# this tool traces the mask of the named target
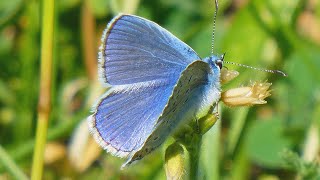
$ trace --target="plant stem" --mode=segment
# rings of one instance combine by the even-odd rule
[[[95,25],[95,19],[90,9],[89,4],[89,0],[85,0],[82,7],[81,21],[82,39],[82,45],[83,49],[84,61],[87,73],[90,81],[94,82],[97,78],[97,67],[96,54],[97,50],[96,46]]]
[[[25,180],[29,179],[27,177],[20,169],[16,164],[11,158],[2,146],[0,144],[0,161],[8,171],[9,172],[17,179]]]
[[[50,112],[51,98],[51,93],[52,71],[53,38],[54,20],[54,0],[42,0],[42,19],[41,50],[40,87],[38,109],[38,116],[36,134],[35,148],[32,167],[31,179],[36,180],[42,179],[43,170],[44,152],[47,136],[47,131]]]
[[[191,141],[190,145],[188,147],[190,165],[189,168],[189,179],[191,180],[200,179],[198,178],[199,172],[199,166],[200,154],[200,150],[202,139],[202,135],[200,134],[194,133],[194,134]]]
[[[209,159],[207,159],[208,163],[206,163],[207,167],[207,174],[209,174],[210,179],[215,180],[219,180],[220,178],[220,170],[219,172],[220,159],[219,157],[221,145],[220,143],[221,131],[221,116],[220,117],[220,118],[212,128],[211,130],[210,130],[212,134],[210,136],[209,142],[207,145],[209,144],[211,149],[210,152]],[[220,106],[221,108],[219,108],[219,112],[220,116],[222,113],[222,106]]]
[[[39,180],[42,179],[43,169],[44,153],[47,136],[47,131],[49,114],[45,113],[39,113],[38,115],[38,119],[36,133],[35,149],[34,152],[32,168],[31,179],[35,180]]]
[[[241,108],[236,112],[231,124],[230,131],[228,139],[227,153],[231,155],[233,155],[237,145],[238,145],[242,131],[245,126],[246,121],[249,110],[249,108]]]

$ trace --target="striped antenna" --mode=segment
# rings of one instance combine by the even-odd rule
[[[279,70],[273,70],[258,68],[246,65],[233,62],[223,61],[225,63],[239,66],[247,68],[256,70],[261,71],[262,71],[270,73],[279,74],[285,77],[288,75],[283,72]]]
[[[213,55],[214,51],[214,43],[215,35],[216,23],[216,19],[218,11],[218,0],[215,0],[215,10],[213,20],[213,26],[212,37],[211,52]]]

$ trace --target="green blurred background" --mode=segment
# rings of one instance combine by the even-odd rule
[[[231,108],[220,105],[222,111],[220,115],[221,119],[204,137],[200,162],[201,179],[308,179],[319,178],[319,166],[320,80],[320,2],[316,0],[225,0],[219,2],[220,8],[218,13],[214,51],[217,55],[226,52],[225,60],[270,69],[281,69],[287,73],[288,77],[227,65],[228,69],[237,69],[241,76],[222,88],[226,89],[250,84],[250,81],[265,81],[272,82],[272,96],[267,98],[268,104],[259,106],[238,108]],[[59,179],[63,178],[80,179],[166,179],[163,167],[163,153],[168,143],[136,164],[122,171],[120,167],[124,160],[110,156],[101,150],[89,136],[85,120],[95,99],[104,91],[96,80],[96,58],[102,32],[111,18],[120,12],[124,12],[139,15],[156,22],[188,44],[202,57],[210,56],[214,0],[160,0],[156,1],[138,0],[57,0],[55,8],[53,81],[52,82],[52,102],[45,158],[44,179]],[[0,153],[0,159],[11,158],[28,177],[30,175],[35,133],[39,87],[41,14],[39,1],[10,0],[0,2],[0,145],[5,153]],[[7,168],[0,160],[0,179],[13,179]]]

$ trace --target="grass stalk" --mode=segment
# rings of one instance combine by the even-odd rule
[[[27,180],[28,178],[21,170],[11,158],[10,156],[0,144],[0,161],[4,166],[7,170],[14,178],[22,180]]]
[[[190,145],[187,149],[188,149],[189,155],[189,163],[190,161],[189,170],[189,179],[191,180],[195,179],[199,179],[199,169],[200,155],[200,151],[202,140],[202,135],[194,133],[194,135]]]
[[[221,118],[223,106],[219,106],[219,112],[220,118],[218,119],[217,120],[213,126],[207,133],[203,135],[203,146],[201,152],[201,164],[203,169],[204,177],[201,179],[216,180],[222,179],[220,177],[220,160],[221,136]]]
[[[41,9],[42,15],[42,20],[41,48],[41,52],[40,83],[40,87],[38,107],[38,114],[36,134],[35,149],[33,159],[32,170],[31,175],[31,179],[36,180],[42,179],[43,170],[44,152],[47,136],[47,132],[50,113],[51,107],[51,93],[52,71],[53,47],[53,41],[54,19],[54,0],[43,0]]]
[[[212,148],[210,152],[210,158],[206,160],[210,162],[206,164],[208,165],[207,170],[210,170],[206,173],[209,174],[208,179],[217,180],[221,179],[220,178],[220,171],[219,173],[220,165],[220,146],[221,140],[220,142],[221,134],[221,116],[220,117],[220,118],[213,127],[210,131],[212,131],[212,133],[210,137],[210,141],[211,147]],[[219,114],[221,115],[222,109],[222,106],[220,106],[221,108],[219,108]]]
[[[249,108],[241,108],[236,112],[231,124],[229,136],[228,138],[228,142],[227,153],[233,155],[237,145],[238,145],[240,138],[242,132],[246,122],[247,117],[249,110]]]
[[[97,77],[97,56],[96,58],[97,50],[96,46],[95,25],[95,19],[90,9],[89,4],[90,4],[88,0],[87,0],[83,3],[81,19],[82,39],[82,46],[86,70],[90,81],[96,81]]]
[[[47,139],[48,141],[55,140],[59,138],[63,138],[70,134],[76,125],[79,121],[79,119],[83,118],[86,114],[87,116],[87,111],[83,111],[85,112],[80,112],[72,117],[67,117],[65,118],[71,120],[64,123],[61,123],[55,126],[48,129],[48,134]],[[33,139],[28,139],[30,140],[26,140],[23,144],[14,144],[14,145],[7,148],[7,151],[13,160],[18,162],[23,160],[24,158],[29,157],[33,150],[35,145],[35,140]],[[0,165],[0,173],[3,172],[5,167],[1,164]]]

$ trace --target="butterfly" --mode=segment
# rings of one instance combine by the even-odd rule
[[[221,96],[220,81],[220,71],[223,65],[223,56],[213,56],[201,59],[195,51],[168,31],[157,24],[144,18],[132,15],[121,14],[115,17],[108,25],[102,36],[102,43],[99,54],[99,73],[102,84],[110,87],[93,108],[93,114],[88,117],[88,122],[90,131],[98,143],[108,152],[115,156],[128,158],[122,167],[126,166],[148,154],[161,145],[181,124],[185,124],[197,118],[201,118],[209,112],[212,106],[218,102]]]

